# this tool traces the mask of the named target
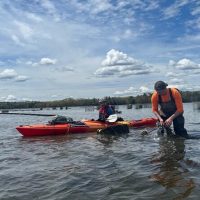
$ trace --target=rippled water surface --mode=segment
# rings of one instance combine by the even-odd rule
[[[7,115],[0,115],[0,135],[1,139],[0,144],[0,200],[14,200],[12,199],[21,200],[34,199],[63,200],[69,199],[73,200],[96,199],[114,200],[121,199],[199,199],[200,193],[199,189],[200,181],[200,140],[196,139],[190,139],[186,140],[179,138],[171,138],[164,136],[160,136],[154,131],[146,135],[141,135],[142,129],[138,129],[131,130],[130,134],[119,137],[112,137],[98,136],[94,133],[60,136],[42,137],[24,138],[16,131],[15,127],[21,124],[45,123],[52,118],[48,117]],[[186,127],[191,135],[200,135],[200,111],[194,109],[194,104],[184,104],[185,110]],[[97,118],[97,111],[85,112],[85,109],[80,107],[66,110],[51,110],[35,111],[33,112],[65,114],[72,117],[76,120],[87,118]],[[152,117],[151,109],[149,108],[127,110],[124,106],[118,107],[122,112],[121,116],[126,119],[138,119],[144,117]]]

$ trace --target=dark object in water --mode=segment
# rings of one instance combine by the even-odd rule
[[[117,114],[121,114],[122,112],[123,111],[116,110],[115,113]]]
[[[3,113],[9,113],[9,110],[8,109],[4,109],[0,112]]]
[[[152,132],[158,129],[157,128],[157,127],[152,128],[154,129],[147,130],[147,129],[142,131],[141,134],[141,135],[145,136],[143,135],[147,135]]]
[[[127,109],[132,109],[132,104],[128,104],[127,107]]]
[[[129,133],[129,129],[128,125],[123,124],[123,125],[110,126],[106,128],[102,129],[98,129],[97,132],[97,134],[112,135],[121,135]]]
[[[146,130],[145,130],[141,132],[141,135],[148,135],[150,133]]]
[[[135,107],[135,109],[142,109],[143,107],[143,105],[141,104],[136,104]]]

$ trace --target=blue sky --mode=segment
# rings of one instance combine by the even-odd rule
[[[0,101],[48,100],[62,99],[70,97],[77,98],[88,98],[110,96],[121,96],[134,95],[152,91],[154,83],[158,80],[165,80],[170,86],[174,86],[182,90],[200,90],[199,80],[200,68],[200,0],[156,0],[152,1],[146,0],[49,0],[5,0],[0,2]]]

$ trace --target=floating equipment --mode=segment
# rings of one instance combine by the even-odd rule
[[[110,135],[122,135],[127,134],[129,133],[129,129],[128,125],[124,124],[120,124],[122,125],[116,125],[110,126],[106,128],[100,129],[97,130],[97,134]]]

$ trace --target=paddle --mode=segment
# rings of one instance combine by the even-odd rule
[[[113,114],[109,116],[106,120],[107,121],[113,123],[111,122],[116,122],[118,118],[117,114]]]
[[[0,113],[0,114],[4,114],[17,115],[26,115],[39,116],[57,116],[54,114],[46,114],[32,113],[16,113],[12,112],[14,113]]]

